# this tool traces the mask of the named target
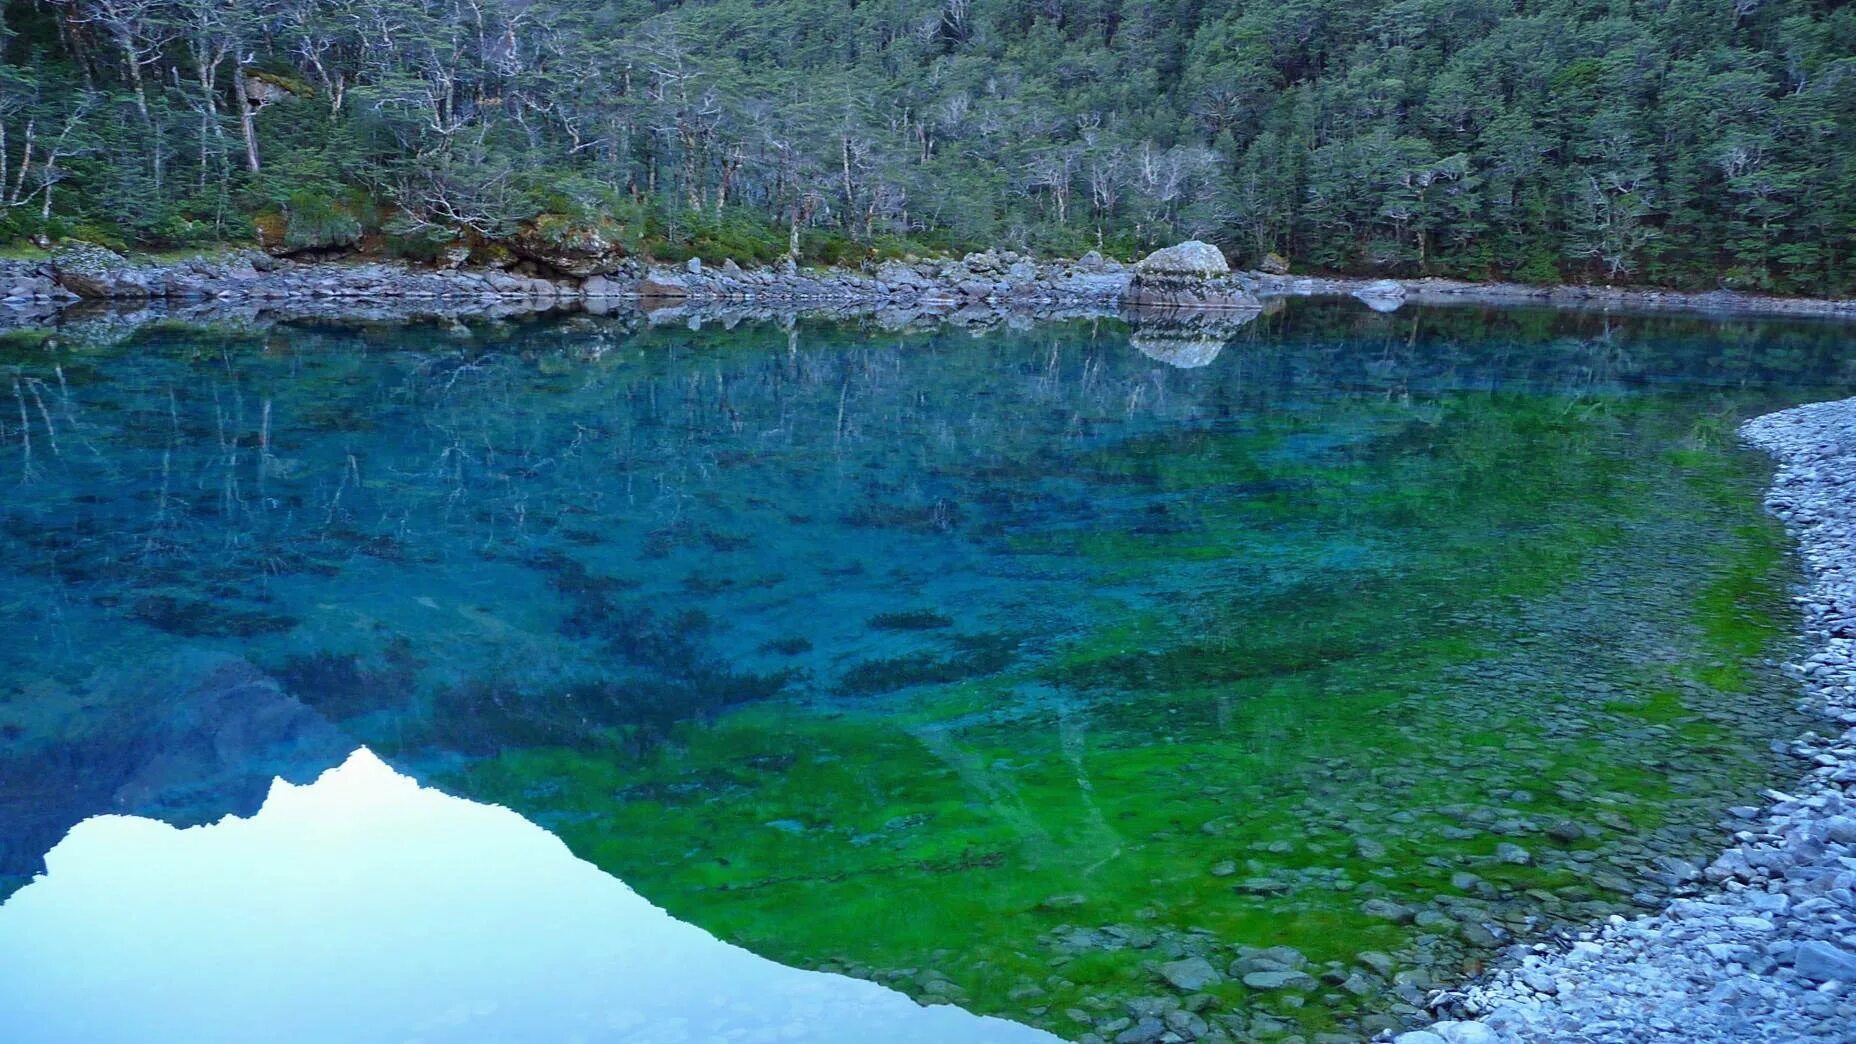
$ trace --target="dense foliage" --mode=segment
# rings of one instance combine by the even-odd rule
[[[1190,234],[1218,241],[1242,262],[1275,250],[1310,268],[1551,280],[1564,278],[1831,293],[1856,289],[1856,9],[1830,0],[943,0],[13,0],[6,7],[0,86],[0,199],[6,236],[81,234],[159,248],[262,236],[296,247],[366,245],[417,255],[528,231],[594,228],[635,250],[770,260],[787,252],[790,232],[817,259],[998,244],[1067,253],[1099,245],[1123,252]]]

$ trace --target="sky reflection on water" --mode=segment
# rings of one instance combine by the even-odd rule
[[[364,749],[307,787],[279,781],[257,816],[183,830],[140,817],[98,816],[81,824],[48,855],[49,871],[0,908],[0,1020],[9,1041],[235,1041],[492,1040],[1025,1042],[1052,1039],[1037,1030],[943,1006],[925,1008],[877,984],[782,966],[725,943],[649,904],[623,883],[573,856],[561,841],[506,809],[461,800],[415,784]]]

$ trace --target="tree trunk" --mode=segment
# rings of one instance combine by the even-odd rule
[[[261,168],[257,140],[255,134],[255,123],[247,83],[242,64],[235,64],[233,71],[234,94],[239,108],[240,124],[245,146],[247,167],[250,172],[257,173]]]
[[[851,215],[855,205],[855,197],[851,169],[850,140],[848,136],[841,136],[841,165],[842,187],[845,203],[843,218],[843,223],[847,230],[850,228]]]
[[[25,182],[30,167],[34,142],[35,122],[34,118],[28,118],[24,132],[24,139],[20,164],[10,198],[9,203],[17,205],[21,200]]]

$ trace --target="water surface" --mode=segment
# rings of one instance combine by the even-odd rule
[[[275,776],[306,782],[362,744],[429,785],[516,811],[673,914],[760,954],[1080,1037],[1160,1024],[1210,1040],[1377,1028],[1408,1019],[1428,988],[1470,975],[1505,943],[1653,901],[1717,843],[1720,813],[1784,777],[1767,744],[1801,728],[1771,658],[1786,652],[1785,545],[1757,507],[1767,468],[1730,434],[1743,417],[1849,388],[1839,327],[1476,311],[1369,312],[1355,303],[1297,302],[1222,334],[1096,320],[974,332],[815,322],[648,328],[618,316],[506,323],[148,328],[115,343],[16,335],[1,345],[0,568],[0,872],[18,888],[75,823],[112,810],[195,824],[257,809]]]
[[[622,1040],[651,1044],[691,1041],[1047,1041],[1054,1038],[1002,1020],[977,1018],[949,1007],[924,1008],[873,983],[784,967],[725,944],[655,908],[613,878],[574,858],[558,840],[505,809],[482,806],[423,788],[362,750],[306,787],[278,783],[255,816],[182,831],[146,818],[104,815],[83,822],[49,854],[50,873],[13,896],[0,920],[0,1004],[11,1040],[123,1041]]]

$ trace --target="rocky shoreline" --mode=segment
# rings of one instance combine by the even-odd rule
[[[1485,306],[1541,306],[1626,311],[1689,312],[1719,317],[1742,316],[1856,319],[1856,299],[1836,299],[1785,297],[1720,290],[1705,292],[1597,286],[1487,283],[1437,278],[1407,279],[1379,279],[1253,274],[1255,292],[1264,297],[1354,295],[1378,310],[1389,310],[1407,302],[1428,305]]]
[[[914,313],[932,319],[971,310],[1042,314],[1055,311],[1111,312],[1132,307],[1253,312],[1267,299],[1298,296],[1353,296],[1378,311],[1392,311],[1405,304],[1491,306],[1537,305],[1633,311],[1682,311],[1702,314],[1856,319],[1856,300],[1793,298],[1737,293],[1469,282],[1441,279],[1364,279],[1231,271],[1217,247],[1193,240],[1157,251],[1130,265],[1092,252],[1073,260],[1041,260],[1009,251],[984,251],[956,259],[887,261],[860,269],[716,266],[693,260],[673,269],[624,258],[584,275],[528,258],[502,267],[426,266],[400,262],[290,260],[251,250],[213,257],[137,262],[93,244],[65,244],[38,260],[0,260],[0,311],[14,312],[85,301],[345,302],[358,306],[381,301],[464,302],[542,311],[566,303],[639,302],[649,309],[695,304],[819,307]]]
[[[1733,1041],[1849,1040],[1856,1029],[1856,398],[1799,407],[1755,419],[1741,428],[1744,439],[1774,456],[1779,466],[1766,505],[1794,533],[1809,578],[1800,598],[1808,649],[1799,663],[1787,666],[1804,688],[1804,708],[1824,720],[1824,734],[1810,732],[1775,752],[1798,758],[1811,767],[1792,792],[1767,791],[1769,806],[1730,809],[1733,845],[1695,875],[1694,895],[1676,899],[1655,915],[1629,919],[1616,917],[1557,946],[1539,943],[1518,954],[1516,963],[1463,990],[1436,995],[1431,1009],[1455,1017],[1393,1038],[1399,1044],[1479,1044],[1512,1041]]]
[[[972,307],[1036,311],[1055,308],[1173,307],[1254,312],[1262,307],[1249,278],[1230,271],[1220,251],[1206,243],[1188,242],[1156,251],[1130,266],[1092,252],[1076,260],[1040,261],[1009,251],[970,254],[958,260],[884,262],[867,272],[844,269],[742,268],[730,260],[717,268],[693,259],[680,268],[649,267],[628,259],[608,271],[573,277],[530,261],[507,268],[435,268],[383,262],[298,262],[249,251],[222,258],[139,264],[95,244],[72,244],[52,252],[45,261],[0,261],[0,299],[15,306],[95,300],[245,301],[336,300],[516,301],[539,305],[568,301],[640,300],[668,306],[683,303],[862,305],[944,314]]]

